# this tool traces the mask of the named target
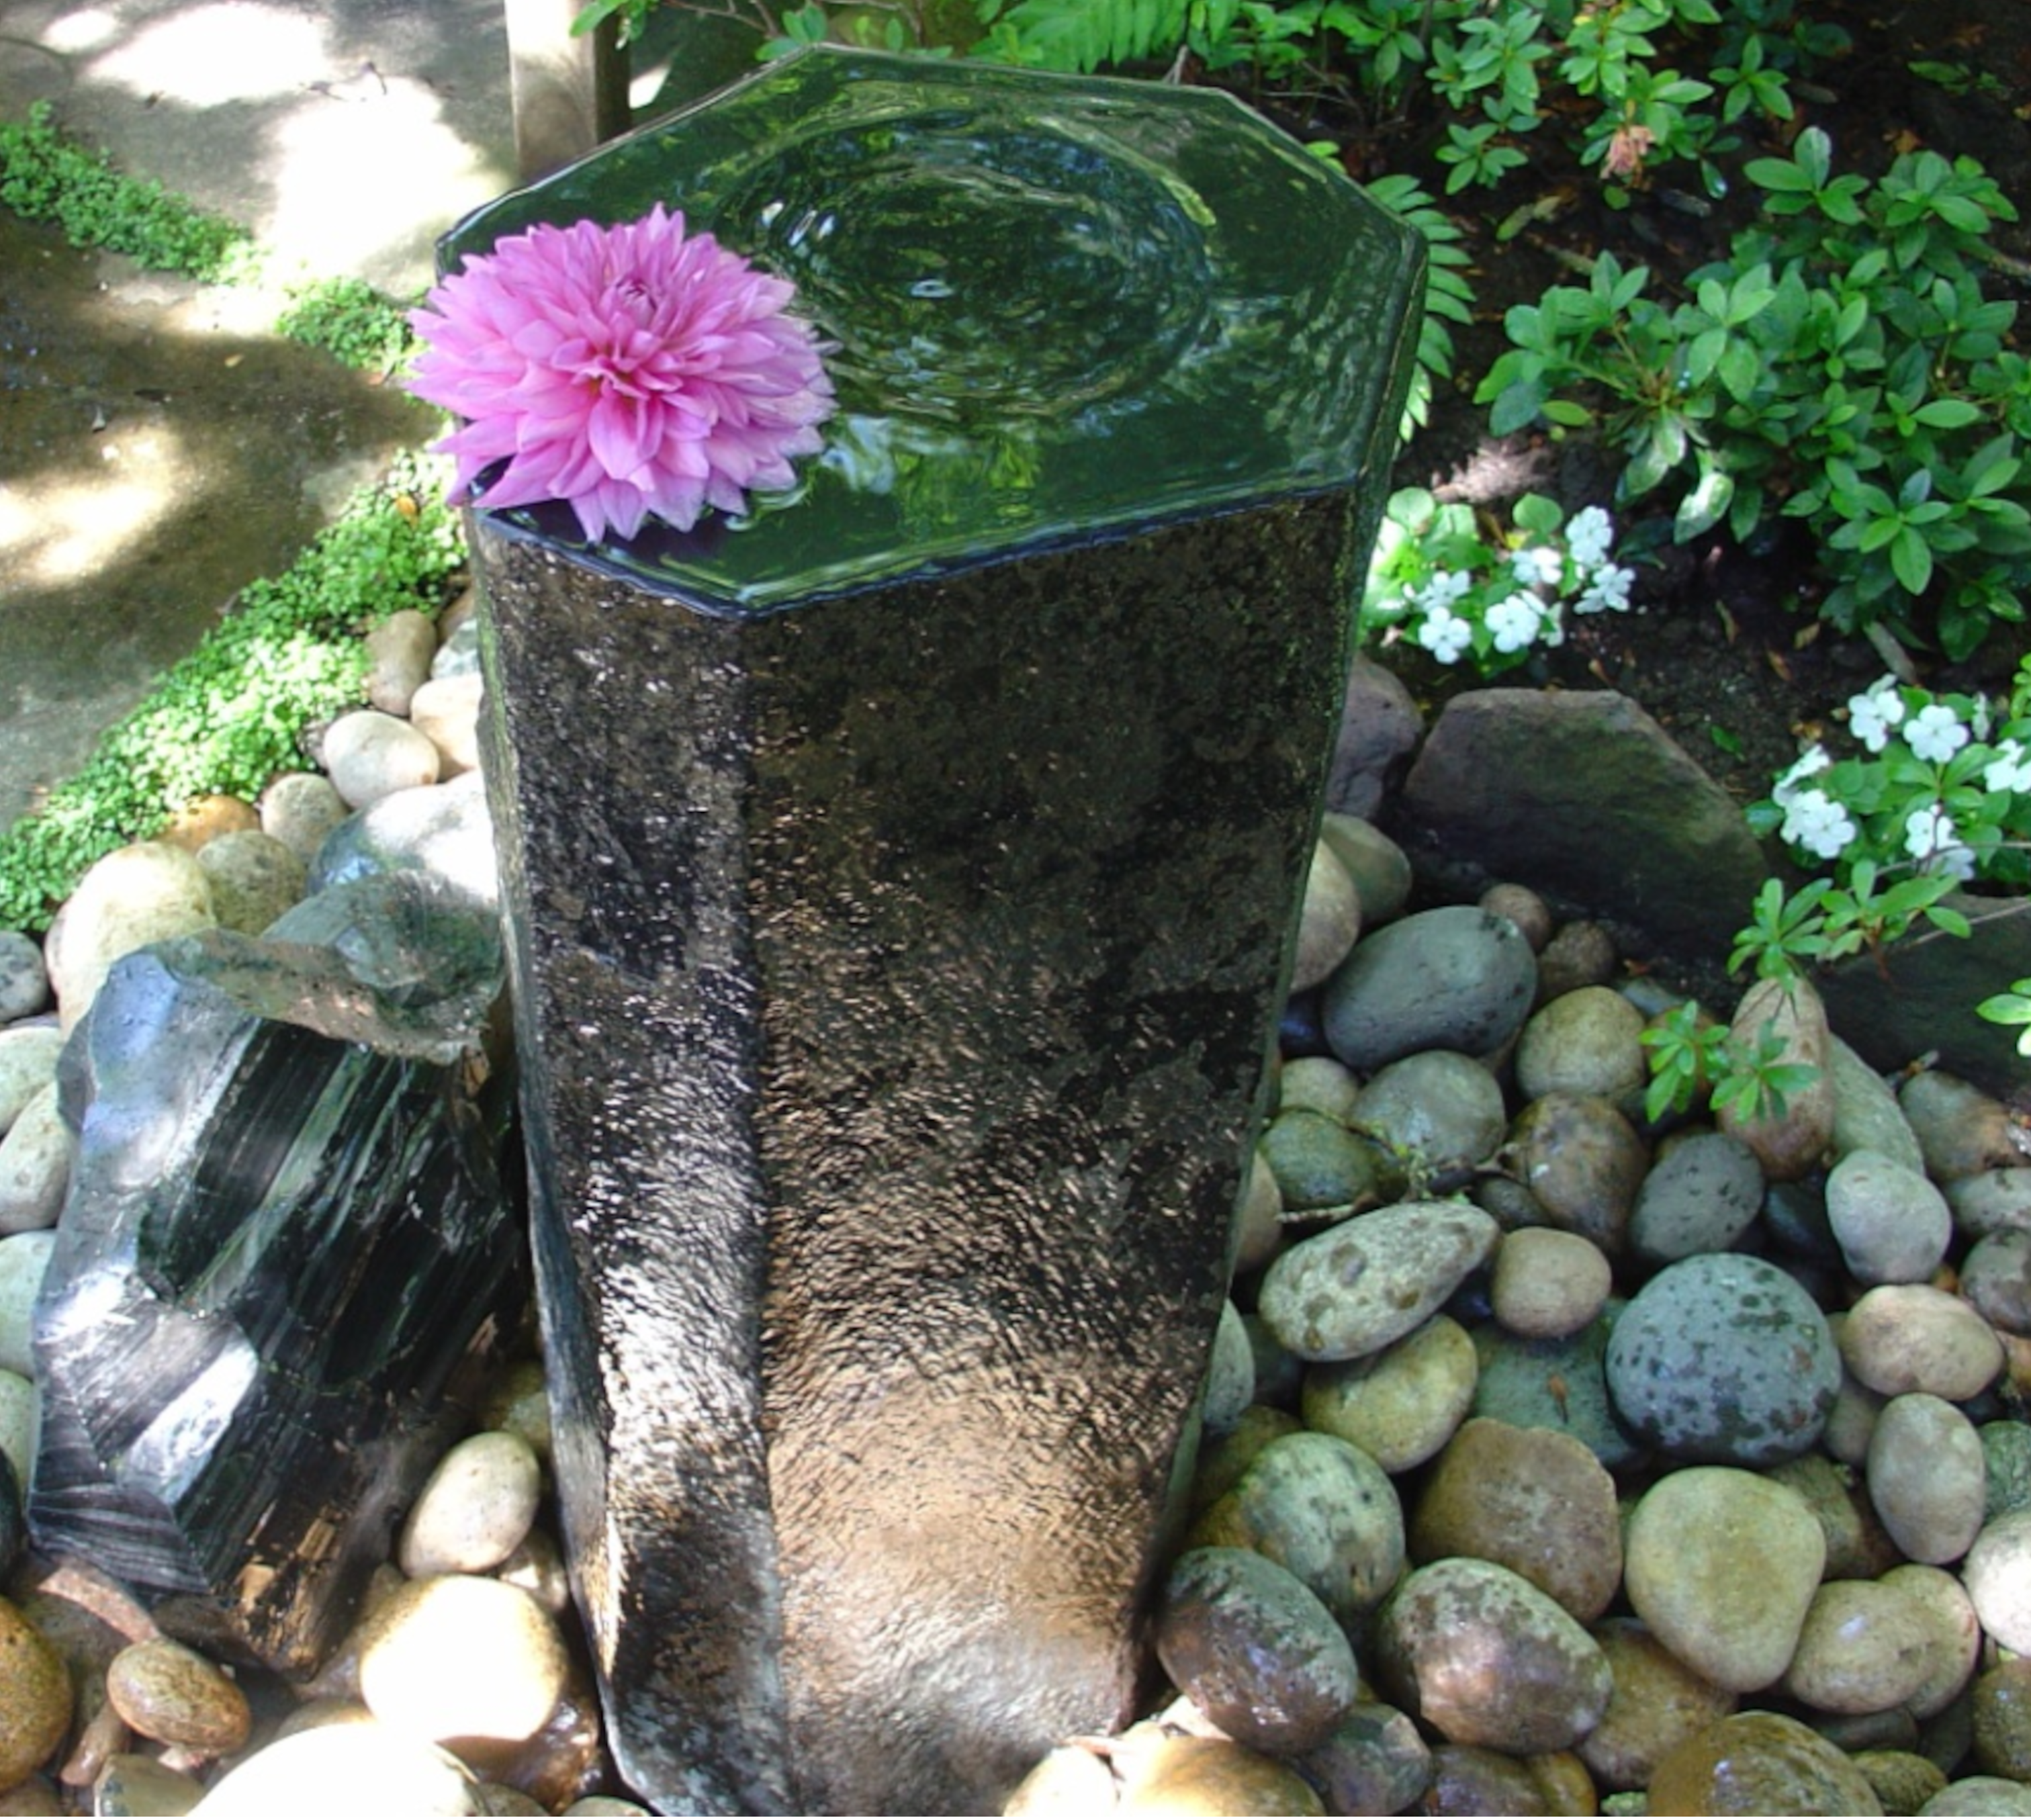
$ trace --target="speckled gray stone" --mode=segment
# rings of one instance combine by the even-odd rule
[[[0,1025],[35,1014],[47,1008],[51,1002],[49,982],[39,943],[19,930],[0,930]]]
[[[1368,1072],[1405,1055],[1436,1048],[1482,1055],[1497,1049],[1521,1028],[1535,998],[1537,959],[1515,925],[1471,906],[1455,906],[1417,913],[1366,935],[1325,986],[1323,1009],[1325,1032],[1334,1053],[1356,1071]]]
[[[1765,1178],[1753,1152],[1735,1137],[1711,1130],[1692,1133],[1664,1146],[1638,1192],[1629,1222],[1628,1243],[1636,1256],[1650,1264],[1669,1264],[1705,1253],[1730,1250],[1753,1222],[1763,1203]]]
[[[1606,1379],[1616,1410],[1631,1427],[1673,1459],[1751,1466],[1770,1464],[1802,1453],[1818,1439],[1840,1383],[1840,1356],[1824,1317],[1810,1297],[1786,1273],[1758,1259],[1724,1254],[1687,1259],[1661,1271],[1634,1297],[1615,1324],[1607,1351]]]

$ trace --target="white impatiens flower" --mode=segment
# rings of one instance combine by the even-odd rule
[[[1533,595],[1520,592],[1511,595],[1487,610],[1485,619],[1496,651],[1514,653],[1526,649],[1536,638],[1543,616],[1541,603]]]
[[[1984,785],[1988,791],[2014,793],[2031,791],[2031,756],[2019,740],[2007,737],[1997,745],[1995,757],[1984,769]]]
[[[1786,805],[1787,812],[1781,833],[1786,843],[1802,847],[1823,860],[1837,858],[1856,837],[1857,826],[1846,809],[1817,787],[1794,791]]]
[[[1912,716],[1905,730],[1905,737],[1913,752],[1920,758],[1935,764],[1945,764],[1969,739],[1969,731],[1950,707],[1935,702],[1922,709]]]
[[[1511,559],[1512,573],[1517,583],[1524,589],[1538,586],[1556,586],[1563,576],[1563,560],[1558,552],[1546,546],[1533,546],[1513,552]]]
[[[1973,852],[1961,843],[1955,824],[1943,805],[1936,803],[1913,810],[1906,819],[1906,850],[1928,870],[1942,871],[1958,880],[1971,879],[1975,873]]]
[[[1869,691],[1851,697],[1848,703],[1850,730],[1873,754],[1882,752],[1892,730],[1902,722],[1906,707],[1894,679],[1886,676],[1871,686]]]
[[[1791,767],[1776,780],[1772,789],[1772,799],[1781,807],[1788,808],[1801,792],[1800,787],[1806,780],[1829,769],[1832,761],[1824,746],[1816,743],[1804,752]]]
[[[1448,665],[1457,662],[1471,641],[1472,628],[1470,623],[1443,605],[1435,609],[1427,616],[1418,632],[1418,642],[1440,662]]]
[[[1627,611],[1630,605],[1630,590],[1635,577],[1632,570],[1608,563],[1597,569],[1574,605],[1579,613],[1594,613],[1607,610]]]
[[[1442,569],[1436,571],[1414,596],[1415,604],[1427,614],[1449,609],[1466,595],[1473,585],[1470,575]]]
[[[1612,519],[1605,510],[1597,505],[1589,505],[1576,514],[1566,528],[1567,550],[1576,566],[1583,572],[1589,573],[1603,565],[1612,545],[1614,534]]]

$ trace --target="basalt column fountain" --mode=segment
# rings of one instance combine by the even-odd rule
[[[561,1489],[573,1565],[624,1773],[663,1811],[984,1811],[1058,1737],[1116,1722],[1137,1693],[1138,1624],[1226,1280],[1232,1223],[1343,679],[1352,599],[1384,490],[1417,322],[1422,244],[1352,185],[1224,94],[820,50],[798,55],[468,219],[445,242],[445,268],[533,224],[630,220],[660,203],[784,279],[827,338],[839,408],[799,487],[739,517],[590,545],[561,508],[475,511],[471,530],[487,607],[488,783],[501,839]]]

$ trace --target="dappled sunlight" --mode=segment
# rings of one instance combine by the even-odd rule
[[[121,474],[117,448],[108,445],[106,452],[116,457],[95,469],[46,469],[12,479],[0,496],[0,568],[39,587],[71,584],[116,564],[135,540],[152,533],[181,502],[166,477],[177,472],[182,453],[181,440],[173,431],[158,427],[145,433],[130,451],[138,470],[132,476]]]
[[[93,80],[115,82],[139,94],[203,107],[302,89],[332,75],[332,61],[320,26],[296,12],[219,2],[170,15],[148,24],[93,61],[88,73]]]
[[[117,36],[121,27],[117,15],[106,7],[86,6],[61,15],[39,35],[39,42],[50,50],[73,54],[95,50]]]

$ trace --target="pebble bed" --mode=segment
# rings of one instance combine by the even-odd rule
[[[1122,1736],[1067,1740],[1016,1791],[1008,1811],[1148,1814],[2031,1813],[2031,1157],[2001,1104],[1936,1071],[1886,1082],[1829,1032],[1809,988],[1787,1005],[1746,998],[1737,1020],[1775,1028],[1820,1076],[1776,1118],[1645,1119],[1645,1028],[1671,1003],[1587,923],[1559,924],[1529,891],[1502,886],[1478,904],[1419,906],[1403,854],[1368,823],[1329,816],[1314,859],[1274,1106],[1247,1190],[1233,1295],[1216,1340],[1189,1524],[1152,1625],[1164,1695]],[[318,1799],[359,1813],[632,1813],[604,1753],[553,1531],[541,1362],[510,1367],[411,1509],[354,1633],[312,1682],[296,1686],[214,1662],[159,1631],[140,1601],[86,1562],[43,1560],[22,1546],[17,1486],[0,1483],[0,1813],[276,1814]],[[0,1454],[25,1483],[36,1423],[28,1322],[63,1197],[70,1139],[55,1111],[58,1051],[113,960],[146,942],[218,925],[256,933],[297,899],[366,865],[427,865],[490,895],[493,862],[473,741],[479,687],[469,616],[399,615],[371,638],[371,706],[324,731],[316,770],[277,780],[257,805],[217,799],[88,875],[43,944],[0,932]]]

